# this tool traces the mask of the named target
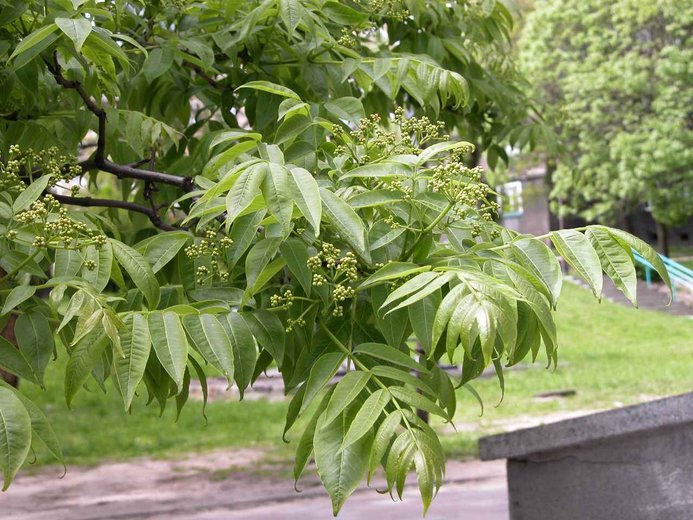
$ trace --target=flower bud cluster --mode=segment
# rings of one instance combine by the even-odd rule
[[[208,281],[218,278],[224,281],[228,280],[230,275],[225,267],[224,257],[227,250],[234,243],[231,239],[225,236],[220,239],[216,230],[208,229],[205,233],[204,238],[193,244],[185,248],[186,255],[192,260],[197,260],[208,261],[205,265],[201,265],[196,268],[196,281],[198,285],[202,285]]]
[[[292,306],[294,299],[294,295],[291,290],[287,290],[280,294],[275,294],[270,297],[270,305],[273,307],[279,307],[283,306],[288,308]]]

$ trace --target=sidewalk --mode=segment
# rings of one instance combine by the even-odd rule
[[[4,520],[108,520],[112,519],[193,520],[246,520],[297,518],[304,520],[332,518],[330,501],[316,476],[307,472],[302,482],[303,493],[294,493],[292,480],[285,475],[253,471],[253,463],[261,457],[261,453],[250,450],[235,452],[215,452],[173,461],[158,461],[143,459],[120,463],[111,463],[92,468],[72,468],[64,479],[58,479],[58,468],[48,468],[35,475],[20,476],[6,493],[0,494],[0,509]],[[445,484],[429,510],[425,519],[508,520],[505,461],[462,463],[449,460]],[[388,495],[380,495],[374,488],[362,487],[348,500],[338,518],[346,520],[400,520],[421,518],[421,507],[415,480],[411,479],[405,491],[405,501],[393,503]],[[373,487],[381,487],[383,481],[376,481]]]

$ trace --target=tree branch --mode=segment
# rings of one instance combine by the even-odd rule
[[[158,214],[154,209],[141,205],[132,202],[108,199],[102,199],[87,197],[74,197],[50,193],[56,200],[63,204],[73,205],[87,207],[107,207],[127,210],[140,213],[146,215],[155,226],[160,229],[166,231],[173,231],[181,229],[163,222]]]
[[[108,160],[105,153],[106,143],[106,111],[99,106],[94,98],[87,94],[79,81],[66,79],[63,75],[56,52],[53,56],[53,62],[46,60],[46,65],[58,84],[67,89],[75,90],[83,101],[88,110],[98,117],[98,137],[95,154],[93,159],[80,164],[84,170],[91,170],[98,169],[115,175],[119,178],[132,178],[152,182],[157,182],[176,186],[187,192],[194,190],[194,183],[192,177],[183,177],[166,173],[146,170],[126,165],[120,165]]]

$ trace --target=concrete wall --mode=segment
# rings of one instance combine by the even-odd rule
[[[512,520],[689,520],[693,518],[693,424],[609,439],[604,442],[508,460],[509,502]]]

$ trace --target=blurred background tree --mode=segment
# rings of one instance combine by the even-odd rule
[[[661,253],[668,254],[666,228],[683,222],[693,214],[693,91],[691,87],[690,64],[693,60],[692,32],[693,26],[693,4],[684,1],[654,2],[632,0],[571,2],[567,0],[535,1],[518,42],[522,71],[535,83],[537,96],[550,108],[546,113],[564,148],[552,178],[554,207],[558,215],[579,215],[587,220],[620,225],[628,229],[627,215],[646,202],[657,225],[658,246]]]

